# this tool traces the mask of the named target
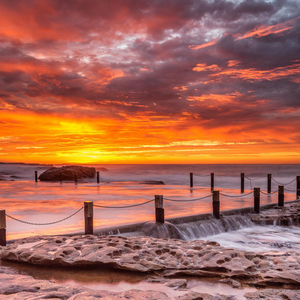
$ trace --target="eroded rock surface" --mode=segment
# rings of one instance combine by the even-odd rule
[[[74,166],[64,166],[60,168],[54,167],[49,169],[45,171],[39,176],[39,180],[44,181],[55,181],[66,180],[70,180],[74,181],[77,175],[77,179],[88,178],[94,178],[96,173],[96,169],[92,167]]]
[[[248,300],[255,300],[259,299],[270,300],[300,300],[300,291],[298,290],[285,290],[271,289],[268,289],[264,290],[251,293],[247,293],[243,296]]]
[[[241,279],[245,282],[260,286],[268,286],[272,284],[287,284],[299,286],[300,282],[300,256],[296,251],[264,254],[224,248],[215,242],[203,241],[192,241],[188,242],[180,240],[158,239],[147,237],[87,236],[60,236],[58,237],[37,237],[22,239],[9,246],[3,248],[0,257],[4,260],[17,261],[40,265],[71,266],[101,266],[105,265],[115,268],[133,271],[146,272],[157,272],[163,276],[184,275],[192,275],[202,277],[217,277],[237,279]]]
[[[266,210],[261,212],[260,214],[256,214],[252,215],[252,221],[256,223],[256,224],[267,225],[274,225],[272,224],[288,226],[289,225],[295,225],[300,223],[300,203],[292,203],[290,204],[285,204],[285,206],[284,207],[280,207],[276,206],[275,208]]]

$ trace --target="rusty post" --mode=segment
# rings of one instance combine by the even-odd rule
[[[100,174],[98,170],[97,172],[97,184],[101,183],[100,182]]]
[[[283,207],[284,205],[284,187],[285,186],[282,185],[278,186],[278,205],[279,207]]]
[[[190,173],[190,188],[193,188],[193,173]]]
[[[35,171],[35,182],[38,182],[38,173],[39,172]]]
[[[213,191],[213,214],[216,219],[220,219],[220,202],[219,198],[220,194],[219,191]]]
[[[74,176],[75,185],[77,185],[78,181],[78,178],[76,173]]]
[[[6,215],[5,210],[0,210],[0,246],[6,246]]]
[[[255,213],[259,213],[260,211],[260,188],[254,188],[254,211]]]
[[[155,206],[156,222],[159,223],[164,223],[164,216],[163,199],[163,195],[155,195]]]
[[[91,201],[88,201],[84,202],[84,208],[85,226],[85,235],[93,235],[93,202]]]

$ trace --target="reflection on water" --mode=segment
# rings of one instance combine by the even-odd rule
[[[255,292],[256,288],[244,287],[240,289],[233,289],[228,284],[220,283],[218,278],[214,279],[209,278],[205,278],[205,282],[202,278],[191,277],[185,278],[188,280],[186,289],[178,290],[166,286],[165,284],[152,282],[148,282],[145,280],[154,275],[102,268],[75,268],[70,270],[69,268],[59,268],[38,266],[2,261],[0,259],[0,265],[14,269],[17,273],[31,276],[39,280],[51,280],[60,284],[66,284],[76,286],[82,286],[96,290],[105,290],[113,292],[120,292],[133,289],[146,290],[153,290],[166,293],[171,299],[185,294],[189,291],[193,291],[201,293],[207,293],[212,295],[223,294],[236,296],[237,299],[241,300],[246,299],[242,296],[248,292]]]
[[[0,208],[6,210],[7,214],[25,221],[37,223],[53,222],[67,217],[82,207],[84,201],[93,201],[96,205],[119,206],[139,203],[153,199],[156,194],[172,199],[190,199],[202,197],[210,194],[210,172],[215,172],[215,188],[225,194],[238,195],[240,184],[239,172],[244,172],[252,178],[271,173],[281,182],[287,182],[297,174],[298,166],[294,165],[144,165],[110,165],[104,166],[110,171],[100,172],[101,182],[100,186],[95,183],[95,178],[85,182],[79,182],[77,186],[71,182],[65,183],[34,182],[34,170],[41,172],[47,168],[45,166],[0,164],[0,179],[13,179],[17,181],[0,181]],[[94,226],[100,228],[109,227],[138,222],[150,221],[154,219],[154,204],[152,202],[142,206],[124,209],[95,208],[94,221]],[[51,234],[63,234],[83,231],[83,210],[71,218],[61,223],[45,226],[37,226],[20,223],[7,218],[7,227],[8,239],[14,239],[32,235]],[[176,202],[164,201],[165,217],[170,218],[212,212],[211,197],[202,200],[193,202]],[[221,210],[253,206],[253,197],[250,195],[245,197],[232,198],[221,196]],[[156,180],[163,180],[167,185],[150,185],[134,183],[128,183],[133,181]],[[271,196],[261,195],[261,204],[277,202],[277,193]],[[266,179],[255,179],[252,183],[266,191]],[[194,176],[194,189],[189,189],[189,171],[200,176]],[[286,191],[285,196],[286,201],[295,199],[295,193]],[[246,179],[245,184],[245,193],[249,192],[250,184]],[[277,183],[272,182],[272,191],[276,190]],[[294,189],[294,182],[286,188]]]
[[[37,223],[53,222],[64,218],[82,207],[84,201],[94,201],[95,205],[118,206],[140,203],[153,199],[155,195],[162,195],[170,199],[189,199],[198,198],[210,194],[210,188],[194,188],[192,195],[188,186],[161,185],[128,185],[112,183],[99,186],[91,183],[81,184],[76,186],[71,183],[58,184],[41,182],[37,183],[19,181],[11,182],[1,181],[0,186],[1,193],[0,197],[1,209],[5,209],[7,214],[25,221]],[[132,208],[118,209],[95,208],[94,217],[94,228],[101,228],[154,220],[154,203],[151,202],[142,206]],[[14,239],[33,235],[52,234],[63,234],[75,232],[82,232],[84,227],[83,218],[83,210],[71,218],[60,223],[46,226],[38,226],[23,224],[7,218],[7,227],[8,239]],[[166,218],[178,217],[203,213],[208,213],[212,212],[211,197],[202,200],[193,202],[176,202],[164,201],[165,214]],[[253,206],[253,199],[250,195],[242,198],[226,198],[221,196],[221,210]],[[277,195],[269,196],[262,195],[262,203],[273,203],[277,201]],[[239,194],[238,190],[222,189],[225,194]],[[286,195],[286,200],[294,200],[294,195]]]

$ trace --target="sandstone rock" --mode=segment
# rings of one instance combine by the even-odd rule
[[[92,167],[74,166],[64,166],[60,168],[53,167],[45,171],[39,176],[39,180],[44,181],[55,181],[66,180],[70,180],[74,181],[77,175],[77,179],[88,178],[94,178],[96,173],[96,169]]]
[[[252,221],[256,223],[256,224],[267,225],[274,225],[272,224],[287,226],[291,224],[291,223],[295,225],[299,224],[300,222],[300,203],[288,203],[290,204],[285,204],[285,206],[284,207],[280,207],[276,206],[275,208],[263,211],[259,214],[255,214],[251,216]]]
[[[114,268],[142,272],[153,272],[165,276],[189,275],[203,277],[211,277],[236,280],[242,279],[244,284],[248,282],[254,285],[267,287],[276,284],[280,285],[285,284],[300,286],[300,254],[294,251],[274,254],[267,254],[247,252],[240,250],[227,249],[215,243],[197,240],[188,242],[180,240],[166,239],[159,239],[148,237],[89,236],[60,236],[58,237],[36,237],[20,240],[2,249],[0,256],[3,260],[8,260],[48,266],[71,266],[84,267],[93,265],[101,267],[105,265]]]
[[[270,300],[300,300],[300,294],[299,290],[289,290],[269,289],[265,289],[267,290],[262,290],[255,292],[251,293],[247,293],[243,296],[248,300],[255,300],[259,299]]]
[[[181,289],[186,287],[187,285],[187,280],[185,279],[172,279],[170,280],[166,283],[165,284],[166,286],[171,287],[178,289]]]

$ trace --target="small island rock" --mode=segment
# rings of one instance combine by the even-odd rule
[[[94,178],[96,173],[96,169],[93,167],[89,167],[77,166],[71,165],[73,166],[65,166],[58,168],[59,167],[54,167],[47,170],[40,175],[39,178],[40,181],[51,181],[70,180],[74,180],[77,175],[77,179],[88,178]]]

